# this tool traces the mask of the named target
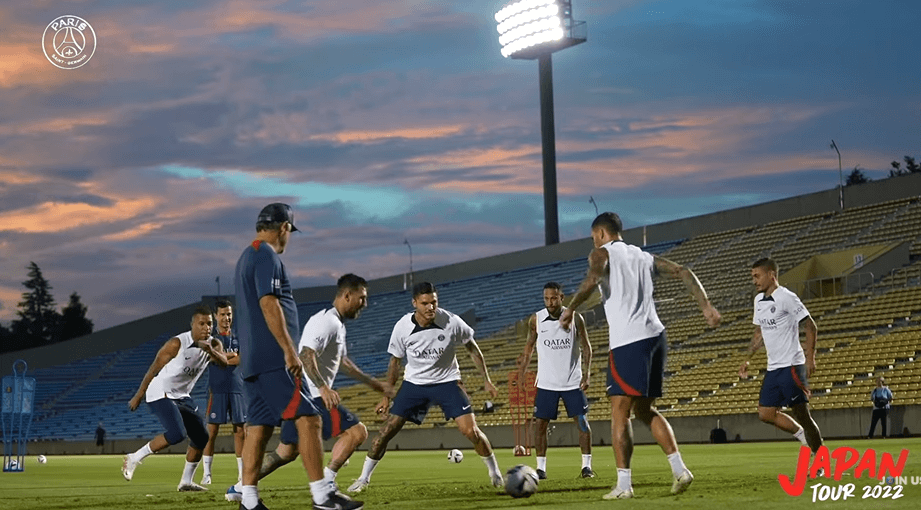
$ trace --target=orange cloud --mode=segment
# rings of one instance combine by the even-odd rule
[[[80,203],[69,203],[47,202],[32,207],[0,213],[0,231],[14,231],[28,233],[39,233],[60,232],[83,226],[119,221],[154,209],[157,204],[155,200],[148,198],[119,200],[112,207],[103,207]]]

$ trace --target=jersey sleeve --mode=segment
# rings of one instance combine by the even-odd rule
[[[758,300],[761,295],[760,292],[755,298],[753,304],[753,310],[758,310],[757,309],[757,304]],[[760,325],[758,321],[754,311],[753,311],[752,320],[752,324],[758,326]]]
[[[786,301],[787,310],[797,323],[810,315],[803,303],[795,293],[790,292]]]
[[[454,341],[463,344],[468,344],[474,337],[474,331],[461,317],[454,315],[453,320],[455,321],[454,332]]]
[[[257,251],[254,260],[254,283],[258,300],[264,296],[271,295],[281,296],[282,292],[281,284],[282,278],[282,268],[280,260],[274,252],[268,247],[263,247]]]
[[[336,335],[335,329],[331,328],[329,322],[322,316],[315,316],[309,319],[303,330],[299,344],[298,351],[309,348],[317,353],[321,353],[325,349],[329,342],[330,338]]]
[[[403,333],[403,329],[401,326],[401,320],[394,327],[388,347],[388,353],[395,357],[400,358],[405,357],[406,352]]]

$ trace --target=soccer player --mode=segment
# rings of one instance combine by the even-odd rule
[[[670,423],[653,407],[655,398],[662,396],[662,382],[666,359],[667,344],[664,327],[658,317],[653,298],[653,276],[658,275],[682,280],[689,293],[698,303],[708,324],[713,327],[719,324],[720,314],[709,301],[702,285],[690,269],[625,243],[622,238],[622,221],[616,213],[606,212],[597,216],[592,224],[591,233],[595,248],[590,254],[588,272],[568,308],[562,312],[559,323],[565,329],[572,323],[574,310],[592,294],[596,286],[600,288],[609,332],[609,368],[607,388],[612,410],[612,439],[617,468],[617,484],[603,499],[633,498],[631,463],[633,444],[630,414],[632,410],[636,417],[650,427],[653,436],[667,457],[674,477],[672,493],[677,494],[686,490],[693,480],[693,475],[683,463]]]
[[[402,369],[400,360],[406,356],[407,364],[403,383],[393,400],[393,406],[390,410],[390,398],[385,396],[375,410],[386,419],[368,452],[360,477],[347,489],[351,492],[360,492],[368,486],[374,470],[386,452],[387,445],[408,421],[421,425],[431,405],[440,405],[446,419],[454,419],[461,433],[469,439],[487,467],[492,484],[497,487],[503,486],[503,479],[488,438],[477,426],[469,398],[464,389],[455,353],[456,345],[464,345],[484,380],[485,388],[495,400],[499,393],[491,381],[481,352],[474,339],[474,330],[455,314],[439,308],[436,287],[428,282],[421,282],[413,287],[412,303],[415,310],[402,317],[394,326],[388,349],[391,356],[387,376],[389,384],[395,385]]]
[[[210,365],[208,369],[209,399],[206,413],[209,438],[204,450],[202,485],[211,484],[214,445],[220,426],[231,421],[233,427],[234,445],[238,470],[238,484],[242,477],[242,451],[244,438],[245,408],[243,393],[243,383],[240,373],[236,369],[240,362],[239,355],[239,341],[232,331],[233,313],[232,303],[225,299],[219,299],[216,304],[217,327],[216,336],[222,341],[229,365],[223,368],[216,365]]]
[[[189,394],[208,364],[212,362],[224,367],[228,364],[221,341],[211,336],[213,324],[212,312],[205,304],[194,309],[191,321],[191,330],[169,339],[159,351],[144,377],[135,395],[130,399],[129,408],[132,412],[136,410],[144,397],[153,415],[158,417],[165,430],[138,450],[124,458],[122,469],[123,476],[128,481],[132,480],[135,470],[144,458],[189,437],[185,466],[178,488],[180,492],[208,490],[200,485],[193,483],[192,478],[202,457],[202,451],[208,440],[208,435],[197,406]]]
[[[235,270],[235,285],[242,374],[246,399],[248,428],[245,435],[243,451],[243,470],[241,510],[268,510],[259,498],[257,485],[266,445],[275,427],[283,420],[293,420],[298,434],[299,453],[308,476],[315,510],[331,509],[354,510],[362,508],[362,503],[350,500],[323,477],[323,452],[320,434],[322,425],[318,410],[306,391],[303,373],[303,364],[297,354],[293,340],[299,332],[297,311],[287,270],[279,255],[284,253],[292,232],[296,231],[292,208],[286,204],[274,203],[264,207],[256,219],[256,239],[242,253]]]
[[[324,476],[330,483],[334,483],[339,470],[354,452],[368,437],[367,427],[358,418],[340,403],[338,393],[330,389],[341,365],[355,379],[388,396],[394,396],[393,386],[369,376],[360,370],[347,355],[345,320],[356,319],[367,304],[367,284],[364,279],[353,274],[345,274],[337,282],[338,289],[332,308],[318,312],[309,319],[302,333],[299,347],[301,359],[308,377],[308,385],[315,404],[319,409],[323,424],[322,436],[324,440],[334,437],[339,438],[333,447],[331,459],[324,469]],[[260,479],[297,458],[298,436],[292,422],[284,422],[281,428],[281,441],[276,450],[265,455],[259,475]],[[228,500],[233,501],[232,492],[228,490]]]
[[[563,400],[569,417],[573,418],[579,430],[579,439],[582,455],[582,478],[591,478],[595,476],[591,466],[591,431],[586,415],[589,405],[584,391],[589,387],[592,352],[583,318],[578,312],[574,314],[575,328],[564,329],[560,327],[559,320],[562,311],[566,309],[562,304],[564,295],[558,282],[547,282],[543,289],[543,298],[546,308],[535,313],[529,319],[529,333],[519,367],[519,381],[525,381],[525,372],[536,345],[538,356],[538,368],[536,382],[537,391],[535,399],[537,474],[540,479],[547,479],[546,457],[549,421],[557,419],[559,400]]]
[[[747,370],[752,356],[764,345],[767,353],[768,363],[759,398],[758,413],[759,419],[791,434],[815,453],[823,442],[820,431],[811,416],[807,405],[810,394],[808,379],[815,371],[817,327],[807,310],[796,294],[779,284],[777,279],[778,267],[775,261],[768,257],[754,262],[751,272],[753,283],[758,293],[754,300],[754,332],[746,360],[742,364],[738,372],[742,379],[748,378]],[[805,328],[805,351],[799,340],[800,324]],[[790,407],[793,417],[780,411],[783,406]]]

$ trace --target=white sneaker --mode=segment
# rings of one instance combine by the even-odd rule
[[[348,487],[347,491],[351,493],[359,493],[365,490],[369,485],[369,481],[359,477]]]
[[[236,490],[236,486],[232,484],[227,490],[225,496],[225,500],[231,502],[242,502],[243,495],[242,492]]]
[[[683,492],[690,486],[694,479],[693,475],[690,471],[686,469],[680,476],[674,479],[673,485],[671,491],[672,494],[679,494]]]
[[[604,500],[623,499],[629,499],[634,497],[634,493],[632,487],[627,489],[620,489],[619,487],[615,486],[612,491],[602,497]]]
[[[207,488],[193,482],[191,482],[186,484],[180,483],[177,488],[177,492],[193,492],[208,491]]]
[[[142,462],[138,461],[135,461],[133,455],[130,454],[125,456],[123,461],[122,472],[124,477],[126,481],[131,481],[133,477],[134,472],[139,464]]]
[[[502,475],[497,473],[497,474],[491,476],[491,482],[493,486],[499,488],[504,486],[504,480],[502,476]]]
[[[212,484],[212,478],[210,474],[206,474],[202,476],[201,484],[204,485],[208,485]]]

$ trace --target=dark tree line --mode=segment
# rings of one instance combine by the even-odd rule
[[[914,157],[905,155],[903,159],[906,167],[902,168],[902,162],[897,161],[893,161],[889,164],[892,168],[889,172],[889,177],[896,177],[909,174],[917,173],[921,173],[921,164],[917,163]],[[858,164],[848,175],[845,184],[847,186],[855,185],[865,183],[870,181]]]
[[[75,292],[70,295],[68,304],[59,312],[52,294],[52,287],[36,263],[31,262],[28,268],[28,280],[22,284],[28,290],[22,294],[22,300],[18,304],[17,317],[8,328],[0,324],[0,351],[5,352],[52,344],[88,334],[93,331],[93,322],[86,317],[87,308],[81,301],[79,295]]]

